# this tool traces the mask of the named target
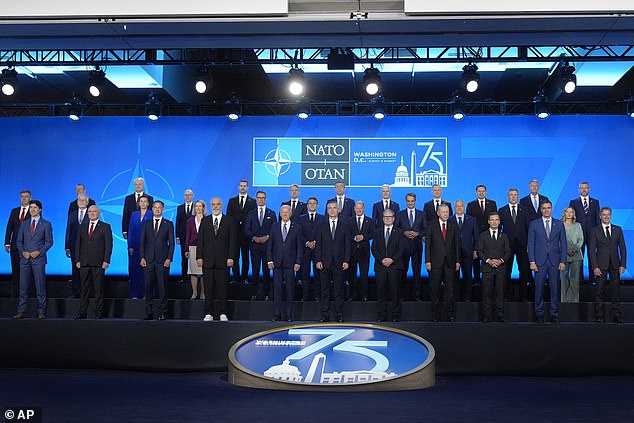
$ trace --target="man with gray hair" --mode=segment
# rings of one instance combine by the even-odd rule
[[[131,213],[139,209],[138,203],[141,196],[144,195],[148,197],[149,203],[151,206],[154,202],[153,197],[145,192],[145,183],[143,178],[139,177],[134,179],[134,190],[135,192],[125,197],[122,219],[122,234],[125,239],[127,239]]]
[[[75,252],[75,248],[80,226],[88,217],[88,197],[84,194],[80,194],[76,202],[78,206],[78,208],[68,213],[67,220],[65,242],[65,248],[66,256],[70,258],[72,267],[71,278],[71,283],[72,297],[79,298],[81,293],[81,281],[79,268],[75,266],[76,261]]]
[[[185,255],[188,251],[185,245],[185,241],[187,224],[187,220],[194,215],[194,192],[190,189],[186,189],[184,192],[184,198],[185,202],[177,207],[177,212],[175,225],[176,237],[175,243],[181,245],[181,281],[184,282],[188,280],[188,260]]]
[[[381,191],[382,199],[378,201],[373,204],[372,215],[372,219],[374,222],[375,226],[382,226],[383,222],[382,218],[384,210],[390,209],[396,214],[400,209],[399,204],[391,199],[391,186],[388,184],[383,184],[381,187]]]

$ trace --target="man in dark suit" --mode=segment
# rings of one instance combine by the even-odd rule
[[[168,290],[169,268],[172,261],[175,247],[174,226],[172,222],[162,217],[164,206],[163,201],[157,200],[152,204],[153,218],[144,223],[141,230],[140,252],[141,266],[144,270],[144,277],[146,290],[145,295],[146,312],[144,320],[151,320],[153,316],[152,304],[154,290],[158,288],[160,300],[160,313],[157,320],[163,320],[167,319],[168,303]]]
[[[198,266],[202,267],[205,293],[204,311],[205,315],[203,321],[213,321],[215,315],[221,321],[228,321],[227,314],[227,285],[229,278],[229,270],[234,265],[237,239],[236,226],[234,219],[227,215],[222,215],[222,201],[218,198],[212,198],[210,203],[211,214],[202,219],[199,230],[196,257]],[[218,300],[218,306],[213,303]]]
[[[291,205],[282,205],[280,211],[280,221],[273,224],[270,231],[270,238],[267,244],[267,264],[269,269],[273,271],[274,287],[274,314],[273,321],[278,321],[282,319],[283,297],[283,284],[286,283],[286,320],[291,322],[293,318],[295,284],[294,273],[300,270],[304,246],[300,225],[291,221]]]
[[[83,195],[88,199],[87,207],[97,204],[94,199],[88,197],[86,193],[86,188],[84,184],[78,183],[76,186],[76,199],[70,202],[68,210],[68,214],[79,209],[79,197]]]
[[[535,311],[538,324],[544,322],[543,298],[546,279],[548,278],[550,290],[550,309],[551,321],[555,323],[559,322],[559,281],[560,271],[564,270],[566,266],[567,244],[565,229],[563,222],[552,217],[552,204],[549,200],[541,203],[541,218],[532,221],[529,226],[528,237],[528,252],[530,267],[535,273],[534,279],[535,283]]]
[[[460,270],[460,248],[457,224],[449,220],[449,207],[441,203],[438,207],[437,218],[427,222],[427,229],[425,255],[426,268],[429,273],[431,292],[432,309],[434,322],[440,320],[440,302],[439,297],[440,283],[444,280],[444,297],[447,320],[451,322],[455,321],[455,304],[453,284],[456,272]]]
[[[236,236],[236,240],[235,247],[237,250],[231,254],[234,258],[232,268],[233,279],[235,282],[242,283],[246,281],[249,269],[249,251],[250,241],[245,234],[245,226],[246,218],[249,212],[256,208],[256,200],[247,193],[249,185],[246,180],[240,180],[238,186],[239,192],[237,196],[230,198],[226,210],[226,215],[232,218],[235,224]]]
[[[20,194],[20,206],[12,209],[7,223],[5,237],[5,252],[10,253],[12,276],[12,297],[18,297],[20,290],[20,255],[17,249],[17,238],[20,226],[26,220],[30,220],[29,203],[31,200],[31,192],[27,190],[23,190]]]
[[[72,296],[75,298],[79,298],[81,293],[81,281],[80,268],[76,266],[77,261],[75,254],[75,247],[78,236],[80,226],[88,217],[88,198],[85,194],[80,194],[76,202],[78,207],[73,211],[69,212],[67,219],[65,242],[65,248],[66,256],[70,258],[72,270],[71,277],[71,282]]]
[[[468,203],[466,210],[466,214],[475,218],[478,226],[478,233],[484,232],[488,227],[488,215],[492,212],[497,212],[497,205],[495,201],[487,198],[486,199],[487,191],[486,185],[480,184],[476,186],[476,192],[477,198],[474,200]],[[481,282],[481,275],[480,268],[481,260],[476,257],[473,261],[473,269],[476,284]]]
[[[307,208],[305,203],[299,199],[299,186],[296,184],[292,184],[289,189],[290,195],[290,199],[282,202],[280,206],[287,205],[291,208],[291,220],[294,222],[298,222],[300,216],[307,213]]]
[[[620,307],[620,275],[624,273],[626,268],[626,259],[627,253],[622,228],[611,223],[612,210],[608,207],[603,207],[600,212],[601,224],[591,229],[588,244],[588,254],[590,265],[597,280],[597,288],[595,302],[595,315],[597,322],[603,323],[605,313],[604,294],[608,274],[612,289],[612,304],[613,322],[618,323],[623,323]]]
[[[510,249],[507,235],[500,232],[500,218],[497,212],[492,212],[489,216],[489,228],[480,234],[477,246],[478,256],[482,259],[483,311],[483,321],[486,323],[492,321],[492,313],[491,306],[493,293],[495,296],[496,321],[503,323],[507,322],[504,316],[504,286],[506,278],[506,264],[510,256]]]
[[[395,216],[393,211],[389,208],[383,211],[382,217],[383,223],[376,232],[375,238],[372,245],[372,253],[375,259],[374,267],[377,286],[378,313],[377,320],[382,322],[387,320],[386,294],[389,289],[391,296],[391,301],[390,312],[392,321],[396,322],[400,319],[401,309],[401,288],[402,272],[404,271],[403,258],[406,237],[404,236],[403,231],[394,225]]]
[[[541,205],[546,202],[551,201],[545,196],[539,194],[539,182],[536,180],[531,180],[529,183],[529,195],[521,198],[519,204],[524,209],[528,216],[529,222],[539,218],[542,216],[541,211]]]
[[[370,242],[373,238],[375,229],[374,221],[369,217],[364,215],[365,209],[365,204],[361,201],[357,201],[354,210],[356,215],[348,219],[348,227],[350,232],[351,244],[350,266],[348,270],[348,277],[349,287],[348,300],[357,299],[367,302],[368,280],[370,257]],[[359,270],[359,276],[357,280],[357,267]]]
[[[144,179],[140,177],[135,179],[134,180],[134,188],[135,192],[125,197],[123,214],[122,219],[122,233],[124,238],[127,239],[128,229],[129,229],[130,217],[133,212],[139,209],[138,202],[140,197],[143,195],[147,196],[151,206],[154,202],[153,197],[150,195],[144,192]]]
[[[433,198],[429,201],[424,204],[423,210],[425,213],[427,222],[433,221],[438,219],[437,210],[438,206],[443,204],[447,206],[449,211],[449,215],[453,214],[451,203],[441,198],[442,194],[442,188],[439,184],[432,185],[432,192]]]
[[[400,209],[399,203],[392,201],[391,196],[391,188],[389,184],[383,184],[381,189],[382,200],[378,201],[373,204],[372,215],[372,220],[374,221],[375,227],[383,226],[383,220],[382,218],[384,210],[390,209],[396,214]]]
[[[180,245],[181,267],[181,281],[184,282],[188,280],[188,258],[184,255],[188,252],[185,244],[186,238],[187,220],[194,215],[194,192],[190,189],[186,189],[184,192],[184,196],[185,202],[177,207],[176,223],[175,227],[176,233],[176,244]]]
[[[302,236],[305,242],[305,248],[301,265],[302,297],[302,301],[308,301],[312,295],[319,302],[321,293],[320,288],[320,272],[316,267],[316,252],[315,254],[317,228],[326,222],[326,217],[317,213],[318,201],[316,197],[310,197],[307,201],[307,213],[301,216],[299,221],[301,226]],[[311,262],[313,266],[314,283],[311,290],[310,278],[311,266]]]
[[[477,250],[477,245],[480,233],[477,222],[475,218],[465,213],[465,205],[463,200],[457,200],[455,203],[455,214],[448,219],[457,225],[458,229],[460,249],[460,265],[462,273],[462,296],[460,296],[460,290],[456,287],[455,293],[458,298],[462,298],[465,301],[471,301],[472,295],[472,285],[473,281],[472,276],[473,267],[474,260],[478,259]],[[457,272],[456,277],[459,278],[461,272]]]
[[[29,288],[33,280],[35,286],[38,300],[37,315],[38,319],[44,319],[46,315],[46,307],[47,299],[45,273],[45,269],[47,262],[47,251],[53,246],[53,240],[51,223],[41,217],[42,205],[39,200],[30,200],[29,205],[30,220],[25,219],[20,226],[16,243],[20,259],[20,290],[18,311],[14,318],[19,319],[23,318],[26,310]]]
[[[94,204],[88,208],[88,219],[82,223],[78,231],[74,255],[76,268],[80,270],[82,283],[80,307],[75,319],[86,319],[90,293],[93,288],[96,301],[95,318],[100,319],[104,317],[103,309],[104,293],[104,274],[110,263],[113,243],[113,238],[110,225],[99,220],[101,210]]]
[[[571,200],[569,206],[573,208],[575,211],[576,222],[580,223],[583,231],[584,241],[582,247],[582,254],[586,247],[589,239],[591,230],[600,224],[600,204],[599,200],[589,196],[590,188],[588,182],[584,181],[579,184],[578,188],[580,196]],[[583,261],[581,261],[580,282],[584,280]],[[590,266],[589,273],[590,279],[593,276],[592,269]]]
[[[328,203],[327,208],[328,219],[317,229],[315,254],[316,266],[321,272],[321,322],[327,322],[330,318],[330,297],[331,281],[334,286],[335,306],[335,317],[338,322],[343,322],[344,285],[345,273],[349,267],[351,242],[348,228],[340,214],[335,200]]]
[[[406,208],[396,213],[395,221],[395,225],[403,235],[402,271],[401,273],[402,279],[401,288],[403,291],[407,278],[408,269],[411,261],[412,272],[413,276],[412,281],[412,294],[415,301],[421,301],[421,282],[422,254],[423,246],[422,241],[425,235],[426,225],[426,221],[424,212],[416,208],[416,194],[413,192],[406,194]]]
[[[276,213],[272,210],[266,207],[266,193],[262,191],[257,191],[256,196],[257,207],[248,213],[245,223],[245,235],[250,242],[250,246],[252,269],[252,300],[263,298],[268,301],[271,294],[271,279],[267,263],[267,244],[269,240],[271,227],[277,220]],[[263,277],[260,276],[260,270],[262,270]]]
[[[345,195],[345,189],[346,191],[345,183],[341,181],[337,181],[335,184],[335,188],[336,196],[328,200],[327,204],[333,201],[336,203],[340,215],[339,217],[343,219],[344,222],[349,218],[354,215],[354,210],[355,201]],[[325,214],[328,214],[326,208]]]
[[[522,206],[518,204],[519,194],[517,188],[509,188],[507,194],[508,200],[508,204],[500,208],[498,212],[500,217],[501,225],[501,231],[507,235],[509,242],[511,254],[506,264],[506,275],[505,296],[508,300],[512,299],[523,301],[528,301],[528,296],[527,287],[529,286],[531,279],[527,249],[529,218]],[[519,275],[519,280],[517,284],[513,286],[512,277],[513,260],[516,259]]]

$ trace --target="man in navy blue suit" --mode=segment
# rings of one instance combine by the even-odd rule
[[[42,205],[39,200],[30,200],[29,205],[30,220],[24,219],[18,232],[17,243],[17,248],[20,255],[20,291],[18,309],[15,319],[20,319],[25,317],[29,288],[33,280],[38,298],[37,315],[38,319],[44,319],[46,315],[46,305],[47,299],[45,273],[45,269],[47,262],[47,252],[53,244],[53,240],[51,223],[41,217]]]
[[[350,255],[350,233],[346,224],[339,213],[336,200],[327,204],[328,219],[317,229],[315,254],[316,254],[316,266],[321,272],[321,322],[327,322],[330,318],[330,297],[331,281],[334,287],[335,305],[335,317],[338,322],[343,322],[344,285],[345,273],[349,267]]]
[[[583,231],[584,239],[582,247],[582,253],[587,245],[592,229],[600,224],[600,204],[599,200],[589,196],[590,189],[588,181],[580,182],[578,187],[579,193],[579,197],[572,199],[569,204],[575,211],[576,222],[580,223]],[[584,280],[583,265],[583,261],[580,262],[581,269],[580,276],[580,280]],[[593,274],[590,270],[589,274],[591,279]]]
[[[387,320],[386,294],[389,289],[391,296],[391,301],[390,312],[392,321],[396,322],[400,319],[401,307],[401,286],[402,274],[404,268],[402,256],[405,248],[404,243],[407,238],[403,235],[403,231],[394,225],[395,218],[394,213],[391,209],[386,209],[382,216],[383,223],[376,232],[376,235],[372,245],[372,253],[375,259],[374,268],[376,277],[377,287],[378,313],[377,320],[380,322]]]
[[[318,201],[316,197],[310,197],[307,201],[307,213],[301,216],[299,221],[301,226],[302,235],[305,243],[305,248],[301,265],[302,297],[302,301],[308,301],[312,295],[318,302],[320,299],[320,271],[316,267],[315,253],[317,228],[327,221],[325,216],[317,213]],[[310,285],[311,262],[313,266],[314,284]]]
[[[477,198],[467,204],[466,214],[475,218],[478,226],[478,233],[481,233],[488,229],[488,217],[490,213],[495,212],[497,213],[497,205],[495,201],[487,198],[487,189],[485,185],[480,184],[476,186],[476,194]],[[473,270],[476,283],[481,283],[481,273],[480,268],[481,260],[476,257],[473,260]]]
[[[78,208],[68,213],[67,220],[65,242],[65,248],[66,256],[70,258],[72,266],[71,280],[72,296],[75,298],[79,298],[81,293],[81,286],[80,269],[76,266],[75,247],[78,236],[78,230],[80,226],[88,216],[88,197],[84,194],[80,194],[76,202]]]
[[[536,180],[531,180],[529,183],[529,195],[521,198],[519,203],[527,214],[530,222],[541,217],[541,204],[549,201],[549,198],[543,195],[539,194],[539,182]]]
[[[11,210],[9,218],[7,222],[5,237],[5,251],[10,254],[11,261],[12,283],[12,297],[19,297],[20,285],[19,279],[20,275],[20,255],[17,249],[17,238],[20,227],[24,220],[30,220],[29,205],[31,198],[31,192],[27,190],[20,191],[20,206],[16,207]]]
[[[515,299],[522,301],[528,301],[528,296],[527,289],[531,280],[529,263],[527,249],[529,218],[522,206],[518,203],[519,193],[516,188],[509,188],[507,193],[508,203],[499,209],[499,213],[501,224],[501,231],[507,235],[509,242],[511,254],[506,264],[506,276],[505,297],[510,300]],[[514,285],[511,278],[514,258],[517,262],[519,277],[518,285]]]
[[[267,264],[267,246],[270,236],[271,225],[277,221],[276,213],[272,210],[266,207],[266,193],[263,191],[257,191],[256,196],[257,207],[250,211],[247,215],[244,228],[246,237],[250,242],[250,249],[252,268],[252,300],[261,299],[269,300],[271,280],[269,270]],[[259,276],[262,269],[263,277]],[[262,287],[262,279],[264,283]]]
[[[480,232],[475,218],[465,213],[465,205],[463,200],[458,200],[454,203],[455,207],[455,214],[448,219],[457,225],[459,238],[460,250],[460,266],[462,273],[462,295],[460,295],[459,289],[455,289],[457,296],[465,301],[471,301],[472,295],[472,278],[473,262],[477,257],[477,244],[480,236]],[[458,277],[460,272],[458,271],[456,276]]]
[[[382,199],[378,201],[373,204],[372,214],[372,218],[376,227],[383,226],[383,220],[382,218],[384,210],[391,209],[396,214],[400,209],[399,203],[392,201],[391,196],[391,188],[389,184],[384,184],[381,188]]]
[[[346,191],[345,183],[341,181],[337,181],[335,184],[335,188],[336,196],[328,200],[327,204],[333,201],[336,203],[339,213],[341,218],[345,221],[354,215],[354,210],[355,201],[345,195],[345,189]],[[328,214],[327,208],[325,214]]]
[[[427,222],[433,221],[438,219],[437,212],[438,206],[442,205],[446,205],[448,207],[449,215],[453,214],[451,202],[442,199],[442,187],[438,184],[432,185],[432,194],[433,198],[429,201],[424,204],[423,210],[425,213]]]
[[[175,246],[174,224],[161,216],[165,207],[163,201],[157,200],[152,205],[153,218],[145,222],[142,227],[141,232],[140,250],[141,266],[144,270],[145,288],[146,286],[145,298],[146,312],[144,320],[151,320],[153,316],[153,293],[157,286],[160,298],[160,313],[157,320],[165,320],[167,316],[168,299],[167,290],[169,270],[173,257]]]
[[[282,319],[283,297],[283,284],[286,283],[286,320],[290,322],[293,320],[294,290],[295,284],[294,273],[300,270],[303,252],[303,246],[304,242],[301,233],[301,229],[299,224],[291,221],[291,206],[282,205],[279,214],[281,220],[271,225],[270,238],[267,244],[267,254],[268,268],[273,270],[274,290],[274,314],[273,321],[278,321]]]
[[[181,281],[184,282],[188,280],[188,258],[184,255],[188,252],[185,243],[187,222],[190,217],[194,216],[194,192],[190,189],[186,189],[184,192],[184,198],[185,202],[177,207],[176,224],[175,223],[176,238],[175,240],[176,244],[180,245],[181,269]]]
[[[541,203],[541,217],[532,221],[529,226],[528,237],[528,252],[530,267],[535,273],[534,277],[535,285],[535,311],[538,324],[544,322],[543,298],[546,279],[548,278],[550,290],[550,309],[551,321],[555,323],[559,322],[559,281],[560,271],[564,270],[566,266],[567,244],[565,229],[563,222],[552,217],[552,204],[549,200]]]
[[[368,279],[370,259],[370,242],[373,238],[375,229],[374,221],[371,218],[364,215],[365,210],[365,206],[362,201],[358,201],[355,205],[355,216],[348,219],[348,226],[350,231],[351,243],[350,267],[348,271],[349,290],[349,294],[348,300],[357,299],[367,302]],[[357,266],[359,270],[359,277],[357,280]]]
[[[282,202],[281,205],[288,205],[291,209],[291,220],[294,222],[298,222],[301,215],[307,213],[307,208],[305,203],[299,199],[299,186],[296,184],[292,184],[289,189],[290,199]]]
[[[422,241],[425,235],[426,223],[425,215],[423,211],[416,208],[416,194],[413,192],[406,194],[406,208],[396,213],[395,222],[395,226],[402,232],[403,240],[403,249],[402,258],[403,262],[401,275],[403,279],[400,284],[403,291],[407,279],[408,268],[411,262],[413,276],[412,283],[412,294],[415,301],[421,301],[421,282],[422,256],[423,246]],[[403,297],[403,292],[399,293]]]

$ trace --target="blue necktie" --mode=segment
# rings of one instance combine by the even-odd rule
[[[287,230],[287,226],[285,222],[283,225],[282,234],[283,240],[285,243],[287,236],[288,232]]]
[[[261,227],[263,220],[264,209],[262,208],[260,208],[259,219],[259,223]]]
[[[413,228],[414,224],[414,214],[413,210],[410,210],[410,214],[409,218],[410,228]]]

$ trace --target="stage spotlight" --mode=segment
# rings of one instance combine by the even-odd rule
[[[305,120],[309,118],[310,116],[310,106],[307,104],[300,104],[297,109],[297,117],[301,120]]]
[[[301,95],[304,91],[305,87],[305,80],[304,71],[294,66],[289,72],[288,81],[288,86],[289,90],[292,95],[297,96]]]
[[[626,108],[627,114],[630,118],[634,119],[634,99],[631,99],[626,102]]]
[[[212,78],[206,65],[202,65],[197,71],[195,77],[195,82],[194,86],[197,93],[202,94],[206,92],[207,90],[211,89],[213,83]]]
[[[240,118],[241,114],[241,106],[239,100],[235,94],[232,94],[231,99],[226,102],[227,108],[227,117],[232,121],[236,121]]]
[[[377,120],[382,120],[386,117],[385,105],[383,97],[379,96],[372,99],[373,109],[373,117]]]
[[[547,119],[550,115],[550,108],[547,102],[547,97],[541,92],[534,98],[535,108],[535,115],[541,120]]]
[[[157,121],[161,115],[161,111],[162,105],[161,101],[157,99],[154,93],[150,94],[150,95],[145,107],[146,115],[151,121]]]
[[[363,79],[363,84],[368,95],[376,95],[381,89],[381,78],[379,74],[379,70],[373,67],[371,67],[366,69]]]
[[[94,97],[99,97],[104,89],[105,85],[105,71],[101,70],[99,66],[96,66],[96,68],[90,72],[89,87],[89,93]]]
[[[81,103],[78,98],[74,95],[72,99],[68,104],[67,102],[68,110],[68,116],[71,121],[78,121],[80,118],[82,114],[82,107]]]
[[[470,93],[477,91],[479,87],[479,82],[480,76],[477,72],[478,68],[475,64],[470,63],[463,67],[463,73],[461,76],[461,85],[463,89]]]
[[[13,95],[18,88],[18,80],[17,73],[11,65],[10,67],[3,69],[0,78],[0,82],[2,93],[7,96]]]
[[[560,67],[560,73],[558,78],[558,82],[560,87],[565,93],[569,94],[575,91],[577,83],[577,79],[575,73],[574,75],[575,68],[574,66],[570,66],[567,62]]]
[[[460,102],[460,99],[456,99],[451,103],[450,108],[450,113],[453,119],[457,121],[464,119],[465,115],[461,100]]]

